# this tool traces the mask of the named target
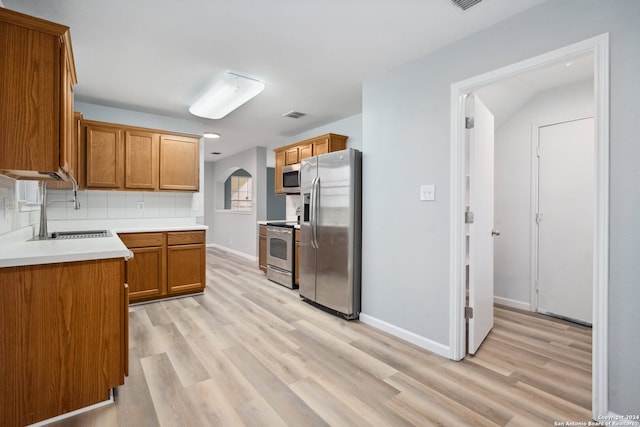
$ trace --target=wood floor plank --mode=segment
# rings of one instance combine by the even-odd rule
[[[298,292],[268,281],[255,262],[212,248],[207,249],[207,286],[204,294],[130,307],[130,374],[124,386],[118,388],[115,404],[56,423],[55,427],[155,426],[326,426],[547,426],[556,421],[589,421],[591,414],[591,328],[548,317],[496,305],[494,327],[476,354],[456,363],[356,320],[348,321],[320,310],[300,299]]]

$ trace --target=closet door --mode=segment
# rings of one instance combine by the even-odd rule
[[[538,201],[538,311],[591,324],[592,318],[593,245],[593,208],[595,201],[594,122],[591,118],[539,127]]]

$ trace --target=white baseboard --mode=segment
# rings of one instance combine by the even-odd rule
[[[219,249],[242,257],[252,261],[258,262],[258,258],[255,256],[250,255],[240,251],[222,246],[214,243],[209,243],[205,246],[208,247]]]
[[[494,296],[494,303],[526,311],[530,311],[531,307],[530,303],[496,296]]]
[[[371,326],[386,332],[434,353],[442,356],[448,358],[450,357],[450,351],[449,347],[396,326],[376,318],[363,313],[362,312],[359,316],[360,321]]]

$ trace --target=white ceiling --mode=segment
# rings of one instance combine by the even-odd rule
[[[362,82],[521,12],[547,0],[485,0],[464,12],[445,0],[114,0],[2,0],[8,8],[70,26],[78,78],[75,100],[169,116],[202,121],[205,129],[220,133],[222,138],[205,144],[205,160],[216,160],[255,146],[274,148],[283,144],[288,137],[361,112],[361,86]],[[190,115],[187,109],[212,82],[227,70],[264,81],[266,90],[256,98],[220,120],[201,119]],[[282,118],[291,109],[309,114],[299,119]],[[222,152],[222,156],[211,156],[212,151]]]

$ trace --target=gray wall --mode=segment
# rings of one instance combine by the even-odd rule
[[[256,147],[229,157],[213,162],[205,162],[205,184],[206,188],[204,200],[205,210],[205,216],[204,223],[210,227],[207,236],[207,243],[223,247],[250,257],[257,257],[258,232],[257,221],[266,219],[267,210],[266,205],[266,149],[262,147]],[[233,212],[224,210],[224,184],[227,178],[234,168],[241,168],[252,174],[253,180],[254,208],[252,212]]]
[[[267,169],[267,213],[266,220],[284,220],[286,216],[286,202],[285,195],[279,194],[275,194],[275,168],[269,166]]]
[[[363,313],[434,342],[449,345],[449,262],[450,86],[454,83],[606,32],[610,32],[611,97],[609,344],[609,409],[620,414],[640,414],[640,400],[637,393],[640,376],[637,359],[640,349],[640,335],[635,330],[640,321],[640,289],[637,285],[640,269],[637,257],[640,252],[640,231],[636,220],[640,197],[637,185],[640,180],[640,170],[637,166],[640,150],[637,140],[637,101],[640,97],[640,79],[636,76],[640,65],[640,3],[636,0],[557,0],[548,2],[363,84],[363,149],[364,153],[363,236]],[[436,202],[418,201],[419,184],[436,184]]]

